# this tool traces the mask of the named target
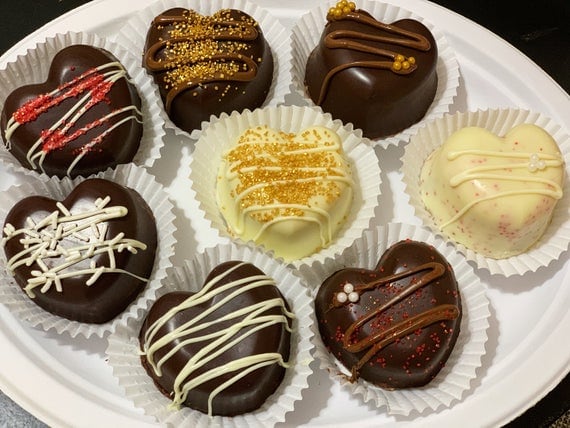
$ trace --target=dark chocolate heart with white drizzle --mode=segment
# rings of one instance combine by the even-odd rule
[[[13,274],[18,284],[37,305],[56,315],[80,322],[93,323],[104,323],[111,320],[119,314],[134,300],[145,287],[152,272],[157,244],[157,231],[153,213],[144,200],[136,191],[107,180],[91,179],[82,182],[75,187],[65,200],[59,202],[43,196],[30,196],[19,201],[9,212],[4,224],[2,244],[7,258],[7,267]]]
[[[382,256],[374,270],[347,268],[339,270],[324,281],[318,291],[315,302],[317,319],[322,340],[330,351],[351,373],[350,380],[361,378],[375,385],[388,389],[416,387],[429,383],[445,364],[457,340],[462,315],[460,294],[452,268],[439,252],[427,244],[405,239],[393,245]]]
[[[0,119],[0,125],[5,145],[22,166],[53,176],[85,176],[131,161],[138,150],[142,134],[142,123],[141,102],[139,95],[126,70],[116,57],[106,50],[86,45],[72,45],[61,50],[53,58],[47,80],[43,83],[22,86],[13,91],[6,99]]]
[[[249,412],[259,408],[281,383],[289,360],[292,316],[285,300],[273,280],[252,264],[238,261],[229,261],[216,266],[208,276],[202,289],[195,293],[183,291],[168,293],[157,300],[151,308],[142,326],[139,337],[142,351],[142,364],[157,386],[166,396],[173,400],[172,406],[177,408],[184,405],[212,415],[232,416]]]

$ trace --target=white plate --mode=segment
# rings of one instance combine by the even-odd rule
[[[286,426],[399,426],[498,426],[514,418],[541,398],[567,374],[570,368],[570,310],[570,263],[566,252],[561,260],[536,273],[508,279],[494,277],[481,270],[477,272],[488,289],[492,315],[487,354],[472,391],[462,401],[448,409],[417,419],[388,417],[382,411],[363,404],[320,371],[310,379],[310,387],[294,413],[288,415]],[[0,372],[0,388],[28,411],[51,426],[153,426],[153,422],[126,400],[104,359],[105,341],[100,339],[80,340],[36,330],[15,320],[4,307],[0,307],[0,348],[2,352]],[[423,16],[443,31],[456,52],[463,79],[456,105],[457,110],[497,107],[518,107],[541,112],[569,129],[570,100],[568,95],[536,65],[501,39],[474,23],[430,2],[419,0],[399,0],[398,5]],[[167,186],[177,205],[179,245],[175,263],[189,257],[201,243],[213,243],[217,236],[204,227],[204,220],[193,216],[194,203],[185,180],[190,156],[187,141],[169,134],[168,148],[152,170],[161,182]],[[0,58],[0,67],[42,39],[57,32],[74,31],[92,31],[105,37],[115,32],[132,11],[146,7],[152,0],[96,0],[57,19],[20,42]],[[406,200],[398,169],[402,149],[392,147],[387,150],[378,149],[383,173],[383,208],[376,222],[383,224],[391,220],[419,224]],[[319,0],[287,0],[255,0],[259,5],[266,8],[290,28],[295,19],[317,4]],[[0,171],[0,192],[15,181],[5,171]]]

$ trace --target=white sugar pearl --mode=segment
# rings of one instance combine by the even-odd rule
[[[350,283],[346,283],[348,284],[345,284],[343,289],[345,293],[349,294],[350,293],[354,291],[354,286]]]
[[[348,297],[346,293],[340,292],[336,294],[336,297],[337,301],[341,303],[345,303],[347,301]]]
[[[359,300],[359,296],[357,292],[352,292],[348,294],[348,300],[353,303],[358,301]]]

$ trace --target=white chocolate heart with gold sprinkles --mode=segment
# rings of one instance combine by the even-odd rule
[[[311,127],[297,134],[281,132],[264,126],[258,126],[247,130],[239,137],[235,145],[223,155],[217,178],[217,204],[226,222],[230,235],[262,245],[287,261],[293,261],[312,254],[331,243],[348,215],[354,195],[354,183],[350,166],[343,151],[340,137],[333,131],[324,127]]]
[[[431,154],[425,162],[420,175],[420,193],[425,206],[440,229],[452,239],[486,257],[502,259],[525,252],[539,240],[550,222],[554,208],[563,195],[564,161],[556,141],[541,127],[531,124],[522,124],[513,128],[502,138],[482,128],[468,127],[461,129],[450,136],[445,143]]]

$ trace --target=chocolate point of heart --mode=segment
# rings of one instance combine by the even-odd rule
[[[367,12],[344,4],[338,4],[329,10],[325,27],[318,45],[311,53],[307,61],[305,76],[305,83],[310,99],[334,117],[363,130],[364,136],[371,138],[379,138],[394,135],[422,119],[435,97],[438,81],[436,70],[438,54],[437,44],[428,28],[418,21],[405,18],[389,24],[378,21]]]
[[[56,315],[80,322],[93,323],[104,323],[113,319],[132,303],[145,287],[152,272],[157,244],[157,233],[153,213],[141,196],[135,191],[104,179],[91,179],[82,182],[75,187],[65,200],[60,202],[41,196],[32,196],[22,199],[9,212],[4,223],[2,244],[7,258],[7,268],[14,276],[18,284],[37,305]]]
[[[117,165],[130,162],[138,150],[142,134],[141,100],[123,65],[109,51],[86,45],[73,45],[63,49],[53,58],[47,80],[43,83],[23,86],[14,90],[6,99],[0,120],[0,125],[6,146],[23,167],[51,175],[73,177],[80,175],[86,176]]]
[[[142,353],[141,360],[144,367],[160,391],[173,400],[172,407],[176,409],[184,405],[211,415],[231,416],[250,412],[260,407],[277,388],[281,382],[288,364],[293,314],[289,311],[287,303],[276,286],[274,280],[250,263],[230,260],[215,267],[206,279],[203,288],[195,293],[181,291],[169,293],[158,299],[148,312],[139,335]]]
[[[443,366],[456,342],[461,320],[461,299],[453,271],[443,256],[432,247],[424,243],[407,240],[396,243],[383,254],[375,270],[352,268],[341,269],[325,280],[318,290],[315,300],[316,315],[322,340],[331,353],[351,372],[349,380],[354,381],[361,378],[375,385],[389,389],[415,387],[427,384],[434,378]],[[359,296],[349,297],[353,292]]]

